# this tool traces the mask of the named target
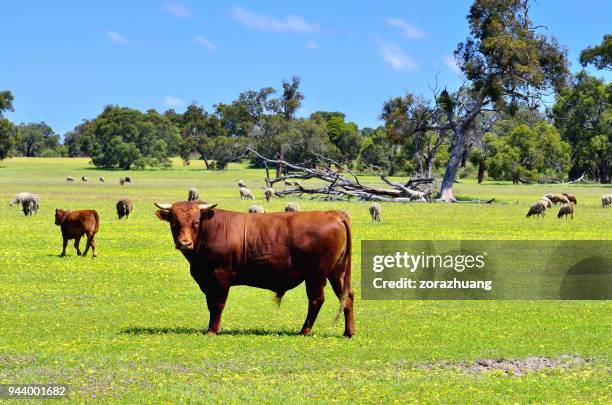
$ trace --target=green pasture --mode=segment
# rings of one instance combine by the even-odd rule
[[[0,161],[0,383],[64,383],[71,386],[70,399],[82,402],[94,399],[120,403],[197,402],[302,403],[327,402],[354,403],[608,403],[612,402],[612,302],[585,301],[361,301],[360,296],[360,241],[366,239],[612,239],[612,208],[601,209],[600,195],[612,193],[612,188],[595,185],[518,185],[489,181],[479,185],[469,178],[456,185],[456,195],[477,199],[496,198],[495,204],[382,204],[382,223],[371,224],[366,203],[298,200],[303,210],[341,209],[350,211],[353,228],[353,284],[357,297],[355,305],[356,336],[349,340],[342,337],[343,324],[331,325],[338,303],[330,287],[311,337],[297,336],[308,308],[303,285],[287,293],[280,307],[275,306],[272,292],[246,287],[233,287],[223,317],[221,335],[211,337],[202,333],[209,320],[204,297],[189,274],[187,261],[174,248],[168,225],[155,218],[153,201],[168,202],[185,199],[189,187],[198,187],[203,199],[226,209],[245,211],[252,201],[240,201],[236,181],[244,180],[267,211],[281,211],[288,200],[276,199],[267,204],[263,198],[264,171],[233,163],[224,172],[204,171],[201,161],[184,168],[177,160],[173,169],[126,172],[94,169],[86,159],[17,158]],[[70,244],[67,257],[61,258],[61,235],[53,220],[54,209],[97,209],[101,219],[96,259],[78,257]],[[531,356],[557,357],[566,354],[590,359],[586,364],[565,369],[548,369],[519,376],[498,371],[478,373],[463,371],[455,365],[484,358],[521,359]],[[555,209],[543,219],[524,218],[529,206],[547,192],[571,191],[579,198],[574,220],[557,220]],[[18,207],[7,207],[13,195],[24,190],[40,194],[42,205],[37,215],[25,218]],[[134,200],[135,210],[128,220],[117,220],[114,203],[123,196]],[[118,179],[128,173],[134,183],[120,187]],[[65,176],[75,177],[74,184],[67,184]],[[364,181],[379,184],[373,176]],[[90,179],[86,184],[79,179],[84,175]]]

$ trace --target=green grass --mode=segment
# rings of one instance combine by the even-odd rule
[[[238,200],[237,179],[245,180],[262,203],[263,172],[235,164],[223,172],[203,172],[201,161],[184,168],[177,163],[173,170],[129,172],[134,184],[121,187],[117,181],[125,172],[94,170],[85,159],[16,159],[0,161],[0,383],[66,383],[72,387],[71,398],[81,402],[92,398],[120,402],[247,402],[300,403],[309,402],[542,403],[611,403],[612,302],[545,301],[363,301],[359,299],[360,242],[366,239],[612,239],[612,209],[600,208],[600,196],[612,190],[601,186],[516,186],[500,182],[475,183],[466,179],[455,187],[459,195],[485,199],[496,197],[496,205],[446,204],[383,204],[382,224],[371,224],[366,203],[298,201],[303,209],[345,209],[351,212],[353,227],[353,282],[357,296],[355,311],[357,334],[352,340],[341,338],[343,324],[331,324],[338,303],[330,288],[311,337],[296,336],[306,315],[306,299],[303,285],[287,293],[280,308],[274,305],[272,292],[246,287],[233,287],[223,318],[223,333],[213,338],[201,333],[209,319],[204,298],[189,274],[187,261],[174,248],[168,226],[155,218],[153,201],[169,202],[186,198],[188,187],[199,187],[203,199],[227,209],[243,211],[252,203]],[[484,358],[556,357],[567,353],[593,359],[587,365],[563,370],[553,369],[517,376],[496,372],[472,374],[451,367],[425,368],[426,363],[471,361]],[[54,208],[93,208],[99,212],[98,259],[79,258],[70,244],[66,258],[60,258],[61,236],[53,221]],[[560,221],[550,214],[544,220],[523,218],[529,205],[546,192],[558,190],[573,191],[579,200],[575,220]],[[26,219],[17,208],[6,205],[15,193],[23,191],[39,192],[43,205],[37,215]],[[115,219],[115,201],[124,196],[132,198],[136,209],[128,221]],[[268,211],[281,211],[286,201],[277,199],[265,206]],[[73,185],[64,181],[68,174],[76,178]],[[100,185],[97,176],[106,176],[106,183]],[[90,178],[87,184],[79,180],[83,174]]]

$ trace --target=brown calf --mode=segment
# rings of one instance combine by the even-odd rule
[[[80,238],[85,234],[87,238],[87,244],[82,256],[86,256],[91,245],[93,258],[97,256],[94,238],[99,229],[99,218],[96,210],[88,210],[68,211],[57,209],[55,211],[55,224],[61,227],[63,242],[63,247],[61,255],[65,257],[68,240],[75,239],[74,247],[77,251],[77,255],[82,255],[79,246]]]

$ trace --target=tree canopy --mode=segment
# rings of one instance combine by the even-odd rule
[[[588,47],[581,52],[580,57],[580,64],[585,67],[590,63],[600,70],[612,70],[612,34],[608,34],[603,37],[601,44],[592,47]]]
[[[610,161],[612,157],[612,83],[605,83],[603,79],[598,79],[582,71],[576,77],[575,84],[563,91],[557,99],[552,111],[555,124],[561,132],[563,139],[572,146],[572,166],[569,176],[575,178],[585,174],[589,177],[598,179],[603,183],[610,183],[612,175],[612,169]]]

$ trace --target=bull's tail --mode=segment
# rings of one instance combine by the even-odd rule
[[[99,228],[99,222],[100,224],[99,217],[97,211],[94,210],[93,213],[95,221],[94,235],[95,234],[98,232]]]
[[[346,246],[343,259],[342,265],[344,269],[344,278],[342,295],[341,295],[339,308],[334,318],[333,323],[336,324],[340,318],[345,308],[351,289],[351,269],[352,247],[352,242],[350,221],[349,216],[345,213],[343,213],[341,219],[345,227],[347,236]]]

